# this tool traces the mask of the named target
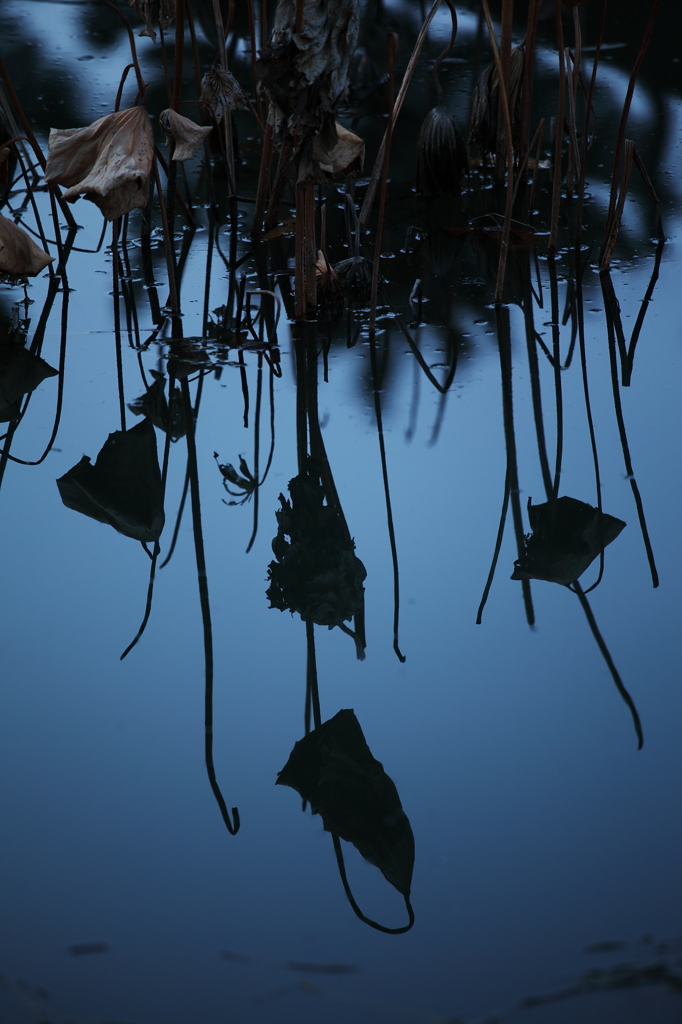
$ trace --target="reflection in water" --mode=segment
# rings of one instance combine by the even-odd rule
[[[248,552],[257,535],[260,491],[275,459],[275,378],[281,378],[280,346],[288,348],[287,328],[279,325],[280,304],[295,323],[290,327],[295,376],[296,473],[281,497],[268,572],[270,608],[299,613],[307,646],[304,730],[277,782],[295,788],[331,834],[343,885],[356,916],[381,932],[403,933],[413,926],[410,900],[415,841],[395,786],[371,753],[353,711],[343,710],[323,723],[315,646],[315,626],[336,627],[350,637],[359,660],[365,659],[365,565],[356,554],[321,432],[317,383],[333,379],[334,358],[342,358],[374,415],[394,582],[393,647],[400,661],[398,560],[386,454],[401,345],[414,366],[413,400],[409,409],[408,440],[417,433],[420,388],[433,387],[438,404],[429,444],[437,444],[463,356],[473,357],[472,324],[494,321],[506,463],[498,484],[503,501],[479,622],[493,582],[510,510],[517,555],[512,579],[519,581],[528,624],[535,624],[531,580],[553,582],[572,590],[630,714],[641,746],[643,729],[586,596],[603,581],[604,550],[626,525],[602,510],[602,470],[591,393],[585,311],[594,294],[588,243],[596,248],[603,232],[608,258],[601,258],[599,281],[604,304],[611,401],[654,586],[659,582],[622,410],[622,388],[631,387],[637,346],[664,255],[660,203],[635,147],[624,141],[624,167],[615,173],[612,209],[607,222],[594,203],[582,221],[587,158],[594,165],[611,143],[594,133],[592,101],[580,96],[580,13],[573,20],[573,51],[564,51],[562,32],[572,30],[557,3],[560,117],[550,102],[536,126],[531,121],[529,61],[535,38],[512,48],[511,23],[504,24],[500,48],[506,72],[512,143],[499,124],[500,76],[491,64],[474,97],[472,132],[480,156],[463,182],[464,155],[445,106],[431,115],[414,197],[405,152],[389,152],[397,124],[391,116],[381,155],[367,179],[321,166],[330,153],[312,145],[307,99],[280,91],[277,60],[290,58],[293,36],[288,30],[260,68],[264,86],[256,93],[248,63],[257,56],[254,41],[267,43],[266,4],[250,14],[240,4],[178,4],[177,37],[191,31],[193,68],[187,52],[168,41],[149,60],[155,79],[147,91],[135,51],[117,89],[114,107],[134,99],[137,106],[107,115],[117,125],[142,121],[142,136],[151,140],[149,113],[176,124],[180,102],[207,124],[195,126],[206,139],[201,176],[183,166],[178,148],[166,160],[150,141],[141,181],[110,180],[113,197],[98,204],[115,220],[111,236],[113,335],[121,429],[111,433],[93,465],[86,456],[57,481],[64,505],[153,547],[144,619],[124,658],[142,637],[151,613],[172,442],[185,438],[179,508],[161,569],[173,555],[188,497],[203,631],[205,759],[209,782],[229,833],[241,827],[236,807],[229,812],[214,771],[213,753],[214,636],[207,574],[212,554],[205,547],[200,488],[202,397],[212,375],[236,372],[242,389],[237,413],[250,433],[248,457],[217,439],[215,456],[227,497],[225,520],[248,502],[254,512]],[[58,376],[53,432],[41,462],[56,442],[66,365],[69,284],[65,267],[76,249],[72,214],[56,188],[41,184],[41,153],[18,138],[28,123],[4,71],[0,133],[2,205],[46,251],[44,303],[32,326],[27,291],[2,315],[9,339],[0,345],[0,420],[10,424],[1,439],[0,480],[10,462],[16,435],[30,423],[30,394],[49,377]],[[655,209],[658,240],[651,276],[633,330],[627,338],[609,262],[632,241],[618,231],[628,196],[644,196]],[[359,909],[348,883],[341,840],[353,844],[405,899],[410,923],[394,930],[371,920]],[[386,97],[374,88],[386,78],[368,55],[386,58],[385,4],[367,5],[363,21],[368,49],[342,55],[351,62],[352,93],[365,99],[373,91],[382,116],[367,114],[367,107],[351,109],[354,129],[383,130]],[[568,387],[572,368],[580,386],[594,477],[593,505],[561,494],[569,463],[563,441],[569,436]],[[655,983],[675,989],[678,977],[668,965],[605,969],[572,986],[514,1007],[510,1013],[572,996]],[[520,496],[534,470],[519,438],[519,403],[532,410],[534,458],[546,499],[525,512]],[[194,36],[192,6],[215,38],[228,31],[228,47],[219,57],[226,66],[200,74],[215,54]],[[61,295],[59,370],[41,358],[44,335]],[[277,139],[278,102],[294,110],[304,143],[295,169],[290,164],[296,150],[283,128]],[[348,965],[291,960],[280,963],[288,971],[331,974],[351,973]],[[334,127],[342,90],[337,89],[323,112],[328,144],[339,129]],[[126,405],[123,379],[137,359],[140,397]],[[48,173],[76,192],[91,192],[89,175]],[[413,42],[409,10],[401,10],[390,26]],[[449,178],[433,163],[433,147],[449,144]],[[83,136],[64,128],[59,138],[69,141],[99,136],[103,121],[95,121]],[[528,370],[528,396],[513,328],[519,322]],[[280,4],[279,20],[301,15],[315,5]],[[189,327],[189,300],[201,304],[199,329]],[[7,288],[17,289],[28,271],[17,263]],[[597,579],[589,587],[579,581],[598,558]],[[205,252],[205,273],[195,297],[196,267]],[[456,199],[430,194],[464,184]],[[557,90],[545,67],[540,93]],[[371,217],[374,192],[379,189],[380,223]],[[126,430],[126,408],[143,421]],[[161,467],[154,426],[164,435]],[[214,469],[212,496],[223,494]],[[441,462],[438,473],[449,479],[450,463]],[[252,962],[241,954],[224,955],[238,963]],[[551,154],[543,138],[552,123]],[[147,20],[150,5],[133,5]],[[637,166],[642,181],[627,180]]]
[[[150,419],[145,418],[140,424],[126,431],[116,431],[109,435],[93,466],[87,456],[57,481],[62,500],[67,507],[112,526],[122,534],[145,543],[158,541],[165,522],[163,506],[163,487],[157,454],[155,430]]]
[[[287,763],[278,776],[277,783],[294,789],[310,804],[313,814],[321,814],[325,831],[332,834],[340,872],[346,893],[357,916],[379,930],[395,934],[409,930],[415,921],[409,899],[414,861],[414,837],[394,784],[371,753],[353,710],[341,710],[332,719],[320,724],[302,740],[297,742]],[[389,929],[370,920],[359,909],[348,884],[339,837],[353,844],[367,861],[379,868],[384,876],[404,897],[410,920],[408,926],[398,929]]]

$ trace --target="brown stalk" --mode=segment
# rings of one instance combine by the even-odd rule
[[[500,63],[501,73],[499,79],[501,91],[503,87],[505,95],[509,98],[510,84],[510,62],[513,20],[513,0],[502,0],[500,50]],[[504,158],[505,148],[504,142],[506,127],[503,121],[497,116],[497,137],[495,171],[495,177],[499,184],[504,180],[505,170],[505,162]]]
[[[587,109],[585,119],[578,191],[578,207],[576,221],[576,232],[575,245],[579,249],[582,230],[582,214],[584,202],[584,193],[589,133],[590,116],[594,115],[593,102],[598,65],[603,41],[608,0],[603,0],[600,23],[587,100]]]
[[[514,192],[513,171],[513,149],[511,123],[507,92],[503,85],[503,77],[501,61],[495,38],[494,31],[487,0],[481,0],[487,26],[499,83],[499,93],[498,110],[501,103],[505,126],[507,145],[507,178],[505,210],[494,302],[497,306],[502,303],[502,298],[510,234],[513,196]]]
[[[529,0],[525,40],[525,50],[522,89],[522,102],[520,144],[520,153],[528,153],[533,146],[528,147],[528,142],[530,126],[530,114],[533,72],[534,56],[539,6],[538,0]]]
[[[559,59],[559,76],[558,107],[555,140],[551,217],[549,242],[547,251],[550,256],[555,253],[558,232],[562,155],[564,128],[565,86],[564,49],[561,0],[555,0],[555,7],[557,40]]]
[[[387,189],[387,184],[394,118],[389,115],[389,121],[384,138],[385,142],[383,158],[378,222],[373,263],[370,299],[370,314],[369,331],[372,336],[375,330],[379,271]],[[394,63],[397,40],[395,33],[389,33],[387,38],[388,46],[389,92],[389,111],[394,109]]]
[[[609,264],[604,262],[607,241],[612,235],[612,222],[616,214],[616,207],[622,150],[624,145],[626,127],[637,77],[643,61],[649,43],[661,0],[653,0],[651,9],[638,54],[633,66],[622,112],[616,144],[608,214],[603,245],[600,255],[600,267],[605,270]]]
[[[228,187],[230,194],[236,194],[236,181],[234,161],[234,150],[232,132],[231,113],[225,109],[223,117],[223,125],[226,160],[226,165],[228,180]],[[228,71],[225,44],[226,35],[219,0],[212,0],[214,18],[219,44],[219,56],[221,67],[224,71]],[[230,22],[231,22],[234,11],[231,5],[230,10]]]
[[[258,87],[259,81],[256,69],[256,61],[257,57],[256,48],[255,25],[253,6],[253,0],[247,0],[247,4],[249,23],[249,29],[251,37],[251,52],[252,74],[254,86],[254,93],[256,104],[259,126],[261,133],[261,143],[263,140],[263,115],[261,99]]]
[[[568,117],[569,139],[569,156],[567,172],[567,197],[573,197],[573,185],[575,174],[580,180],[580,152],[577,140],[576,122],[577,114],[576,106],[579,69],[577,62],[573,63],[570,51],[566,46],[565,51],[565,65],[568,84],[569,110]]]
[[[263,232],[263,220],[271,179],[271,167],[274,148],[274,131],[272,125],[268,123],[265,128],[262,151],[256,200],[254,211],[251,233],[251,239],[261,239]]]
[[[389,107],[389,121],[376,158],[359,217],[360,229],[364,231],[370,216],[383,166],[388,133],[392,132],[403,104],[405,96],[425,42],[430,24],[440,5],[441,0],[435,1],[422,26],[407,67],[395,103]]]
[[[176,0],[174,61],[173,78],[173,86],[171,102],[171,107],[174,111],[178,111],[181,99],[182,85],[183,60],[184,42],[184,0]]]
[[[630,140],[625,140],[622,179],[616,205],[613,214],[608,220],[600,260],[600,269],[607,270],[610,266],[621,225],[623,211],[628,189],[633,160],[634,143]]]

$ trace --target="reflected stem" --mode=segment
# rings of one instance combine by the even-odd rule
[[[491,565],[477,614],[476,624],[481,624],[482,620],[482,615],[487,601],[494,577],[501,547],[505,528],[508,509],[510,493],[509,478],[509,471],[506,472],[504,496],[503,500],[495,546]]]
[[[194,417],[187,378],[182,378],[181,385],[187,433],[188,463],[198,583],[204,638],[205,668],[205,762],[210,785],[228,832],[234,836],[240,829],[239,809],[232,807],[232,821],[216,777],[213,755],[213,707],[214,661],[211,617],[202,526],[195,433]]]
[[[659,579],[652,547],[649,536],[641,497],[634,473],[625,426],[620,395],[616,354],[616,341],[613,322],[607,315],[607,326],[614,407],[619,431],[626,472],[632,489],[647,557],[649,564],[653,587],[657,588],[659,584]]]
[[[507,465],[507,475],[517,547],[518,557],[522,558],[525,542],[519,490],[517,454],[516,449],[513,410],[512,371],[510,324],[508,307],[499,305],[495,309],[501,376],[503,404],[503,416]],[[522,580],[522,591],[527,622],[532,627],[535,622],[530,580]]]
[[[399,646],[399,623],[400,601],[399,572],[398,558],[394,527],[388,475],[386,453],[383,428],[376,348],[375,332],[371,329],[369,338],[375,412],[378,434],[387,517],[387,523],[393,568],[394,594],[393,649],[400,662],[404,663],[407,659],[401,652]]]
[[[397,928],[388,928],[369,918],[363,913],[354,898],[347,877],[341,844],[338,835],[331,833],[339,872],[346,896],[356,916],[364,923],[377,930],[387,934],[403,934],[411,929],[415,919],[413,910],[408,896],[404,896],[406,908],[408,913],[409,920],[407,925]]]
[[[622,698],[630,710],[638,741],[638,749],[642,749],[644,741],[641,723],[635,704],[623,683],[600,631],[584,591],[577,580],[572,584],[572,588],[577,595],[591,630],[616,686]]]

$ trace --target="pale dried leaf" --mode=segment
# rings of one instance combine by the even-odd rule
[[[144,107],[134,107],[102,117],[88,127],[79,129],[52,129],[50,133],[47,165],[45,175],[46,181],[54,181],[69,188],[63,197],[73,203],[81,194],[98,205],[107,220],[114,220],[136,208],[145,208],[148,196],[148,186],[153,160],[153,135],[149,116]]]
[[[35,244],[28,234],[10,220],[0,214],[0,273],[24,276],[35,276],[52,262],[54,258],[50,256]]]
[[[335,124],[337,139],[332,145],[325,145],[321,135],[316,136],[313,143],[313,156],[319,162],[320,170],[329,176],[343,175],[352,170],[362,170],[364,159],[365,145],[362,139],[336,122]]]
[[[205,138],[212,130],[212,126],[200,126],[169,108],[160,113],[159,124],[167,139],[172,139],[175,143],[172,160],[177,161],[183,161],[193,158],[202,146]]]
[[[219,124],[225,115],[230,113],[234,110],[248,110],[248,101],[237,81],[231,73],[218,67],[212,67],[207,70],[202,79],[202,89],[199,101],[208,107]]]

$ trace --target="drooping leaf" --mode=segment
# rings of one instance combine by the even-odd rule
[[[405,897],[409,897],[414,861],[414,838],[409,821],[402,807],[396,787],[379,762],[372,755],[353,710],[346,708],[296,743],[287,763],[278,776],[277,784],[290,786],[310,803],[313,813],[321,814],[324,829],[353,844],[366,860],[380,869],[387,880]]]
[[[35,276],[52,262],[54,258],[50,256],[36,244],[26,232],[12,221],[0,214],[0,274],[11,274],[21,276]]]
[[[211,126],[200,126],[171,109],[166,109],[159,115],[159,125],[168,139],[172,139],[175,143],[172,160],[181,161],[192,159],[203,145],[205,137],[213,130]]]
[[[331,628],[351,619],[363,607],[365,568],[354,552],[354,544],[346,535],[339,512],[325,502],[325,491],[318,473],[310,465],[308,472],[292,479],[289,485],[291,503],[280,494],[281,509],[277,512],[278,532],[272,544],[277,560],[270,563],[268,570],[270,585],[266,593],[272,607],[299,613],[304,621],[310,621]]]
[[[22,345],[12,344],[1,344],[0,349],[0,423],[18,419],[20,414],[20,399],[26,394],[35,390],[44,379],[57,375],[57,371],[41,358],[27,351]]]
[[[226,114],[230,114],[233,110],[248,110],[248,103],[246,97],[237,81],[230,72],[219,67],[211,67],[205,72],[201,83],[202,89],[200,97],[200,102],[209,108],[217,123],[221,122]]]
[[[85,128],[50,130],[45,178],[67,187],[64,198],[74,203],[81,195],[97,204],[106,218],[111,221],[137,208],[144,208],[148,198],[148,187],[153,158],[153,136],[151,122],[145,108],[138,106],[106,115]]]
[[[153,542],[159,538],[164,524],[163,493],[154,428],[150,419],[146,419],[128,431],[116,431],[110,434],[93,465],[87,456],[57,481],[62,501],[67,507],[111,526],[124,535],[143,542]]]
[[[604,548],[618,536],[626,524],[622,521],[578,500],[565,496],[554,501],[533,506],[529,500],[528,511],[532,533],[526,538],[523,556],[515,562],[515,569],[511,578],[515,580],[535,579],[558,583],[567,586],[579,578]]]
[[[337,109],[347,90],[349,65],[357,43],[359,24],[359,0],[328,0],[324,3],[314,0],[303,0],[303,31],[295,32],[297,0],[278,0],[270,43],[262,50],[256,66],[262,86],[267,92],[271,101],[270,118],[280,138],[288,137],[296,155],[304,141],[333,126]]]

